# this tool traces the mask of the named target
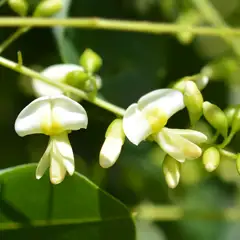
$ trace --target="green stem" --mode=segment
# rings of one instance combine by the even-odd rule
[[[0,45],[0,54],[13,42],[23,34],[30,30],[32,28],[30,27],[21,27],[8,38]]]
[[[234,159],[237,159],[237,154],[235,154],[226,150],[222,149],[219,149],[219,150],[222,156],[223,155],[226,157]]]
[[[227,146],[231,141],[235,134],[235,132],[231,131],[228,137],[219,145],[218,146],[219,148],[223,148]]]
[[[160,23],[156,23],[144,21],[128,21],[111,19],[95,18],[69,18],[65,19],[47,18],[41,18],[19,17],[4,17],[0,19],[0,27],[28,26],[37,27],[47,27],[60,26],[80,28],[95,29],[100,29],[121,31],[138,32],[156,34],[173,34],[180,33],[184,31],[190,32],[197,35],[216,36],[224,38],[226,35],[231,36],[240,36],[240,29],[236,28],[220,27],[222,28],[204,27],[187,26],[176,24]]]
[[[224,28],[229,28],[228,24],[225,21],[214,6],[209,0],[191,0],[192,2],[195,6],[205,18],[207,21],[217,27]],[[231,35],[228,34],[222,37],[225,42],[229,44],[237,56],[240,57],[240,50],[239,43],[234,40]]]
[[[176,206],[166,205],[159,206],[149,205],[142,205],[133,214],[133,216],[137,219],[152,221],[175,221],[184,219],[197,220],[221,220],[221,219],[229,221],[236,221],[240,220],[240,208],[234,207],[236,208],[216,209],[198,209],[184,208]]]
[[[24,66],[19,66],[19,64],[7,59],[0,56],[0,65],[4,66],[8,68],[32,78],[38,79],[50,85],[57,87],[63,91],[64,92],[70,92],[94,104],[109,111],[110,111],[119,116],[123,116],[125,112],[125,110],[97,97],[93,99],[89,97],[86,93],[81,90],[65,84],[57,82],[54,82],[38,73],[38,72],[32,70]]]

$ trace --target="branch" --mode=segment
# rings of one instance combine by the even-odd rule
[[[81,98],[90,102],[100,107],[112,112],[117,115],[119,116],[123,116],[125,111],[125,110],[110,103],[97,97],[94,98],[90,98],[85,92],[79,89],[72,87],[72,86],[57,82],[52,81],[49,79],[43,76],[39,73],[24,66],[19,66],[19,64],[7,59],[0,56],[0,65],[1,65],[8,68],[34,79],[38,79],[50,85],[57,87],[65,92],[73,93],[74,94],[81,97]]]
[[[60,26],[80,28],[91,29],[100,29],[120,31],[135,32],[147,33],[156,34],[173,34],[180,33],[183,31],[187,31],[192,33],[198,35],[214,36],[223,37],[227,35],[236,36],[240,36],[240,28],[220,27],[222,28],[205,27],[185,26],[174,24],[162,23],[158,23],[143,21],[130,21],[110,19],[98,18],[69,18],[65,19],[49,18],[35,18],[25,17],[21,18],[17,17],[2,17],[0,20],[0,27],[15,27],[20,26],[25,27],[29,26],[36,27],[47,27]]]

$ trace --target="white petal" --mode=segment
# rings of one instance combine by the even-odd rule
[[[201,148],[197,146],[197,145],[182,137],[181,136],[169,131],[165,128],[162,131],[154,136],[156,141],[161,147],[164,151],[177,160],[181,162],[183,162],[185,159],[190,160],[195,159],[201,156],[202,152]]]
[[[118,138],[108,137],[105,140],[100,152],[99,162],[101,167],[104,168],[108,168],[114,165],[120,154],[123,143],[123,140]]]
[[[37,167],[36,172],[36,179],[40,179],[44,174],[47,169],[50,165],[50,152],[52,149],[52,141],[49,141],[49,143],[46,150],[41,159]]]
[[[207,137],[206,135],[198,131],[187,129],[175,129],[165,128],[168,132],[173,133],[174,133],[183,137],[196,144],[200,144],[206,142],[208,138]]]
[[[63,163],[62,159],[57,150],[57,148],[54,142],[53,141],[52,153],[51,151],[50,158],[50,180],[52,184],[57,184],[61,183],[64,179],[66,174],[66,169]]]
[[[88,119],[87,114],[85,110],[80,104],[69,98],[65,96],[61,95],[54,97],[51,98],[52,102],[52,114],[54,117],[54,121],[56,121],[61,127],[63,131],[70,130],[77,130],[81,128],[86,128],[88,123]]]
[[[75,171],[74,156],[71,145],[69,141],[67,133],[66,132],[59,135],[53,136],[56,149],[56,154],[58,154],[60,159],[61,157],[62,159],[63,165],[64,165],[69,174],[69,175],[73,175],[74,171]]]
[[[136,104],[131,104],[127,109],[124,115],[123,120],[123,128],[124,132],[127,137],[133,144],[137,145],[142,141],[146,139],[151,133],[151,127],[149,123],[144,116],[138,109]]]
[[[169,118],[174,114],[184,108],[183,94],[180,91],[171,89],[161,89],[150,92],[139,99],[138,104],[138,108],[144,112],[156,108],[162,111],[167,114],[168,118]]]
[[[21,111],[16,120],[15,125],[15,130],[19,136],[23,136],[31,134],[42,133],[43,133],[41,125],[44,120],[46,125],[51,124],[51,106],[49,97],[42,97],[37,99],[32,102]]]
[[[52,81],[59,82],[63,81],[63,80],[67,73],[72,72],[70,71],[78,70],[83,71],[83,69],[81,66],[73,64],[57,64],[46,68],[40,74],[52,80]],[[33,79],[32,82],[32,86],[34,91],[38,97],[41,96],[52,96],[63,93],[62,92],[62,90],[56,87],[52,86],[37,79]]]

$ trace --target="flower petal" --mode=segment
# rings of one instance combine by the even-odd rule
[[[67,74],[68,73],[75,70],[82,70],[83,72],[83,68],[81,66],[73,64],[58,64],[48,67],[41,72],[41,76],[42,75],[52,80],[53,81],[60,82],[64,80],[64,78]],[[62,90],[56,87],[52,86],[37,79],[33,79],[32,81],[32,85],[33,89],[38,97],[43,96],[52,96],[63,93],[62,92]]]
[[[183,162],[185,159],[190,160],[195,159],[201,156],[202,152],[201,148],[196,145],[183,137],[172,132],[165,128],[163,128],[163,130],[159,133],[154,136],[156,141],[164,151],[177,160],[181,162]]]
[[[50,180],[52,184],[57,184],[61,183],[64,179],[66,174],[66,169],[63,163],[62,158],[59,154],[57,150],[57,148],[54,142],[53,141],[53,145],[50,157],[51,157],[50,161]]]
[[[121,149],[123,144],[123,140],[118,138],[108,137],[107,137],[104,142],[100,152],[99,161],[101,167],[104,168],[108,168],[114,165],[119,156],[121,152]]]
[[[167,114],[169,119],[173,114],[174,114],[184,108],[183,94],[180,91],[171,89],[160,89],[151,92],[147,94],[140,98],[138,102],[138,106],[139,110],[146,111],[150,111],[148,110],[156,108]]]
[[[54,136],[54,141],[56,153],[57,154],[59,155],[59,158],[62,158],[63,165],[64,165],[69,174],[69,175],[73,175],[73,174],[75,170],[74,156],[71,145],[69,141],[67,133],[66,132],[59,135]]]
[[[208,139],[206,135],[198,131],[187,129],[175,129],[165,128],[168,132],[173,133],[174,133],[183,137],[196,144],[200,144],[206,142]]]
[[[42,126],[41,128],[42,121],[43,119],[46,125],[51,124],[51,106],[50,102],[49,97],[42,97],[37,99],[32,102],[21,111],[17,118],[15,122],[15,130],[19,136],[25,136],[30,134],[43,133]]]
[[[137,145],[142,141],[146,139],[151,133],[151,127],[149,123],[144,116],[138,109],[137,104],[131,104],[127,109],[124,115],[123,120],[123,128],[124,132],[127,137],[133,144]]]
[[[40,179],[44,174],[47,169],[50,165],[50,152],[52,149],[52,141],[50,140],[48,144],[47,148],[39,162],[36,170],[36,179]]]
[[[54,116],[54,120],[60,125],[63,131],[70,130],[77,130],[81,128],[86,128],[88,123],[88,119],[87,114],[85,110],[80,104],[69,98],[65,96],[61,95],[50,98],[52,99],[52,115]]]

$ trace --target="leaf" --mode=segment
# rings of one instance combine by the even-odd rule
[[[21,239],[21,237],[25,239],[59,239],[57,240],[68,239],[73,240],[77,239],[96,240],[105,240],[109,239],[123,240],[121,239],[131,240],[135,239],[135,229],[133,221],[130,214],[124,205],[108,194],[104,192],[83,176],[77,173],[70,177],[67,176],[63,183],[54,186],[50,184],[48,173],[40,180],[35,179],[36,164],[27,164],[8,169],[0,172],[0,194],[0,235],[5,239]]]

